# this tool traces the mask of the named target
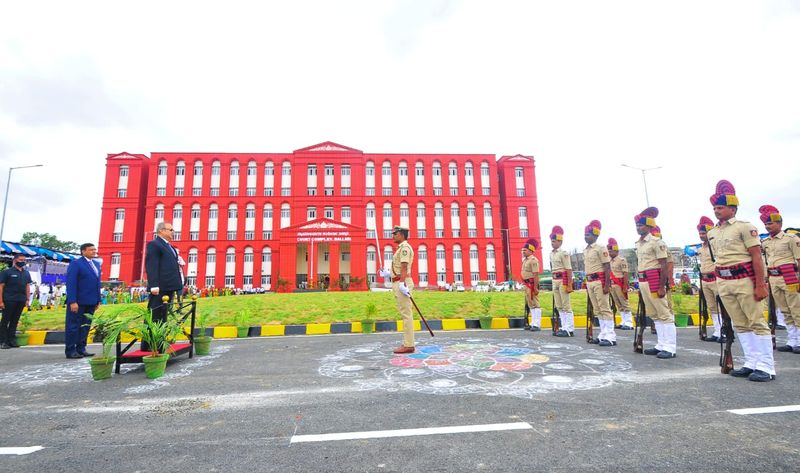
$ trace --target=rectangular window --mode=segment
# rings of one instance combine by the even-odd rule
[[[158,196],[164,196],[166,195],[166,191],[165,187],[159,187],[158,189],[157,187],[156,194]]]
[[[417,207],[416,216],[419,218],[424,218],[426,214],[425,209],[424,207]]]
[[[243,285],[246,286],[252,286],[253,278],[253,276],[251,275],[247,275],[243,276]]]
[[[253,253],[245,253],[244,256],[243,260],[245,263],[254,261],[254,257]]]
[[[122,240],[122,233],[114,233],[113,236],[113,241],[116,242],[121,242]]]
[[[341,195],[344,196],[350,196],[351,194],[351,188],[349,187],[345,187],[341,188]]]
[[[369,230],[368,229],[366,238],[369,239],[375,239],[376,234],[375,230]]]
[[[245,214],[246,218],[255,218],[255,208],[249,207],[250,208],[246,208]]]
[[[333,207],[325,207],[324,210],[324,217],[328,219],[333,219],[334,217],[334,212]]]
[[[428,281],[428,274],[426,273],[419,273],[419,282],[423,282],[427,283]]]
[[[518,178],[522,178],[523,176],[523,168],[521,167],[515,167],[515,176]]]
[[[262,234],[262,239],[267,240],[272,240],[272,231],[263,231]]]
[[[314,207],[308,207],[307,210],[307,220],[312,220],[317,218],[316,215],[316,208]]]
[[[442,229],[437,229],[436,228],[435,233],[436,238],[444,238],[444,230]]]
[[[264,196],[272,196],[274,195],[274,191],[273,188],[265,188],[264,191]]]
[[[253,187],[250,187],[246,188],[246,195],[249,196],[255,196],[256,194],[256,189]]]
[[[386,239],[392,238],[392,235],[391,230],[384,230],[383,233],[383,238]]]
[[[234,230],[230,230],[228,231],[227,232],[227,239],[230,240],[235,240],[236,238],[236,233],[238,233]]]
[[[441,283],[445,283],[446,281],[446,273],[437,273],[437,281]]]
[[[164,209],[162,208],[157,208],[155,211],[155,218],[161,220],[163,220],[164,216]]]
[[[198,187],[193,187],[192,190],[192,196],[201,196],[202,194],[202,189]]]
[[[190,240],[195,241],[199,240],[199,231],[190,231]]]
[[[461,236],[460,229],[452,229],[452,234],[454,238],[458,238]]]
[[[399,176],[408,176],[408,168],[404,166],[399,168]]]
[[[216,262],[216,253],[208,253],[206,257],[206,263],[209,264],[215,264]]]
[[[281,196],[290,196],[291,194],[291,189],[289,188],[281,188]]]
[[[389,187],[382,187],[382,196],[390,196],[391,194],[391,188]]]
[[[255,231],[245,231],[244,238],[246,240],[254,240]]]
[[[158,167],[158,176],[166,176],[167,174],[167,166],[165,165],[161,166],[160,164]]]
[[[286,208],[282,208],[281,211],[281,217],[282,219],[286,219],[290,218],[290,209]]]
[[[248,165],[247,170],[247,176],[255,176],[257,172],[257,169],[255,165],[251,166],[252,165]]]
[[[365,194],[368,196],[374,196],[375,194],[375,188],[373,187],[367,187],[365,190]]]
[[[451,207],[451,217],[459,217],[460,215],[459,208],[457,207]]]
[[[399,189],[399,195],[404,196],[408,196],[408,188],[406,187],[402,187],[400,188]]]
[[[385,219],[391,219],[392,215],[392,211],[390,207],[388,207],[383,209],[382,214]]]
[[[443,217],[443,208],[441,207],[436,207],[435,210],[435,217]]]
[[[209,210],[209,219],[217,219],[218,217],[218,209],[216,208],[212,208],[210,209]]]
[[[454,276],[455,282],[463,282],[463,274],[459,272],[458,273],[454,273]]]
[[[268,207],[263,209],[263,218],[272,218],[273,216],[273,209],[270,207]]]
[[[469,196],[473,196],[474,194],[474,188],[472,187],[467,187],[466,190],[466,195]]]
[[[334,194],[334,189],[329,187],[325,187],[327,188],[324,188],[324,195],[327,196],[333,196]]]
[[[485,237],[490,238],[494,237],[493,236],[493,229],[485,229]]]
[[[208,287],[214,286],[215,281],[215,277],[213,276],[206,276],[205,279],[205,286]]]
[[[239,169],[238,165],[236,166],[231,166],[230,171],[230,176],[238,176],[239,174]]]
[[[391,167],[389,166],[383,166],[382,169],[382,176],[387,177],[391,176]]]
[[[325,165],[324,169],[325,175],[326,176],[333,176],[334,174],[334,166],[332,165]]]
[[[192,208],[191,211],[191,218],[196,219],[196,218],[200,218],[200,212],[201,212],[199,208]]]
[[[440,187],[434,187],[434,195],[437,196],[441,196],[442,194],[442,188]]]
[[[308,176],[316,176],[317,174],[317,172],[316,165],[308,165]]]
[[[366,169],[366,176],[374,176],[374,167],[372,166],[367,166]]]
[[[400,212],[400,217],[409,217],[409,209],[404,207],[401,207]]]
[[[487,166],[482,166],[481,169],[481,176],[485,177],[489,177],[489,167]]]
[[[217,231],[209,231],[208,234],[208,240],[216,240],[217,238]]]
[[[210,196],[215,197],[220,195],[220,189],[217,187],[215,187],[210,189]]]
[[[527,216],[527,208],[525,207],[520,207],[518,210],[518,214],[520,218],[526,218]]]
[[[282,166],[282,176],[291,176],[291,167],[289,166]]]
[[[517,188],[516,191],[516,196],[519,197],[525,197],[525,189],[523,188]]]
[[[230,188],[229,191],[229,196],[230,196],[234,197],[239,195],[239,189],[237,188]]]
[[[528,236],[528,230],[526,229],[520,229],[520,237],[525,238],[529,237]]]
[[[183,196],[184,194],[184,188],[182,187],[176,187],[175,190],[175,196]]]
[[[425,238],[427,237],[426,230],[427,229],[418,229],[417,232],[418,238]]]
[[[416,187],[416,195],[419,196],[423,196],[424,194],[424,187]]]
[[[468,236],[471,238],[476,238],[477,236],[477,230],[475,229],[468,229]]]
[[[458,194],[458,188],[456,187],[451,187],[450,190],[450,195],[453,196],[457,196]]]
[[[488,272],[487,275],[487,279],[491,281],[496,281],[496,273],[494,272]]]
[[[274,176],[274,166],[270,165],[266,166],[265,167],[265,176]]]
[[[176,240],[180,240],[181,238],[181,232],[179,231],[174,231],[173,234],[173,239]]]
[[[415,169],[415,175],[418,177],[424,177],[424,167],[420,166],[416,166]]]
[[[127,190],[125,189],[118,189],[117,193],[117,197],[120,198],[126,198],[127,196]]]
[[[479,254],[477,249],[470,249],[469,254],[471,259],[478,259],[479,255]]]
[[[262,255],[262,263],[270,263],[271,261],[271,252],[263,252]]]
[[[225,286],[228,287],[232,287],[234,286],[235,276],[231,275],[226,275],[225,278]]]
[[[181,165],[176,167],[176,175],[179,176],[184,176],[185,174],[185,166]]]
[[[235,263],[235,253],[231,252],[232,253],[226,253],[226,262],[229,263]]]
[[[212,166],[212,176],[219,176],[220,174],[220,166]]]
[[[122,165],[124,166],[120,166],[120,170],[119,175],[121,177],[127,177],[129,173],[129,168],[130,167]]]
[[[182,217],[182,209],[181,207],[177,207],[173,209],[173,219],[176,220],[181,219]]]
[[[350,261],[350,253],[348,252],[342,252],[341,255],[341,261]]]
[[[486,196],[490,195],[490,187],[482,187],[482,195]]]
[[[232,218],[234,219],[238,217],[238,209],[235,207],[230,207],[228,210],[228,218]]]
[[[203,170],[202,166],[200,166],[196,165],[195,167],[194,165],[193,175],[196,176],[202,176],[202,170]]]
[[[115,212],[115,219],[118,220],[124,220],[125,216],[125,210],[123,209],[117,209]]]
[[[317,195],[317,191],[315,187],[308,187],[307,190],[307,195],[311,196],[315,196]]]
[[[341,175],[344,176],[350,176],[351,174],[351,169],[349,165],[342,165],[341,168]]]
[[[261,278],[261,283],[262,287],[264,287],[268,285],[271,285],[271,275],[262,275]]]
[[[434,166],[433,169],[433,175],[436,176],[441,176],[441,167],[439,166]]]
[[[442,260],[444,260],[446,257],[445,250],[443,249],[437,249],[436,252],[436,258]]]
[[[121,254],[119,253],[113,253],[111,259],[111,264],[113,265],[117,265],[121,264]]]

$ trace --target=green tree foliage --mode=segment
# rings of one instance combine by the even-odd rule
[[[73,252],[77,252],[81,246],[72,241],[61,241],[54,235],[47,233],[25,232],[20,243],[33,245],[59,251]]]

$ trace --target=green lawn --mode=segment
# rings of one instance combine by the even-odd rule
[[[248,325],[325,323],[358,321],[363,318],[365,305],[371,302],[377,306],[378,312],[377,320],[395,320],[399,318],[391,292],[317,292],[313,293],[281,294],[271,293],[260,295],[232,296],[198,299],[198,311],[208,316],[208,326],[233,325],[234,316],[244,310],[253,314]],[[477,318],[482,312],[480,298],[490,296],[492,302],[490,314],[496,317],[521,317],[524,304],[523,292],[499,292],[487,293],[465,292],[417,291],[412,294],[424,316],[429,319],[464,318]],[[33,330],[64,330],[64,307],[57,310],[34,311],[30,313]],[[697,313],[698,296],[673,295],[673,297],[677,313]],[[586,291],[574,291],[571,296],[573,311],[576,315],[586,315]],[[540,299],[544,316],[549,316],[552,310],[552,296],[550,292],[541,292]],[[123,310],[126,304],[103,306],[100,310],[113,311]],[[638,295],[630,294],[630,301],[635,314]]]

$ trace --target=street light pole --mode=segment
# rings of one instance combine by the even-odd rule
[[[645,173],[648,171],[660,169],[663,167],[661,166],[650,168],[642,168],[631,166],[627,164],[621,164],[621,166],[641,171],[642,175],[645,193],[646,199],[646,203],[647,207],[650,207],[649,200],[646,178]]]
[[[2,239],[4,228],[4,224],[6,213],[8,199],[10,187],[11,176],[13,169],[20,169],[38,167],[42,167],[42,164],[35,165],[22,166],[14,167],[10,167],[8,173],[7,183],[4,201],[2,220],[0,223],[0,242]]]

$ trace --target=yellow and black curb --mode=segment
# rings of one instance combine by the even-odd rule
[[[249,327],[248,337],[268,337],[275,336],[339,334],[362,333],[361,322],[346,323],[314,323],[302,325],[266,325]],[[445,331],[455,331],[473,329],[480,329],[479,319],[435,319],[427,321],[432,330]],[[65,333],[61,331],[26,331],[30,335],[28,345],[63,344],[65,340]],[[497,317],[492,319],[491,329],[514,329],[523,327],[523,321],[521,317],[515,318]],[[219,326],[206,329],[206,335],[210,335],[216,338],[237,338],[237,327],[231,326]],[[375,332],[401,332],[403,328],[403,321],[377,321],[375,325]],[[586,327],[586,315],[576,315],[574,319],[576,328]],[[688,321],[689,325],[697,326],[700,322],[699,314],[690,314]],[[541,329],[551,329],[551,318],[543,315]],[[414,331],[419,331],[423,329],[419,320],[414,320]],[[123,342],[131,341],[134,337],[127,335],[122,338]],[[92,334],[90,333],[88,342],[92,343]],[[620,322],[619,316],[616,317],[615,324]]]

